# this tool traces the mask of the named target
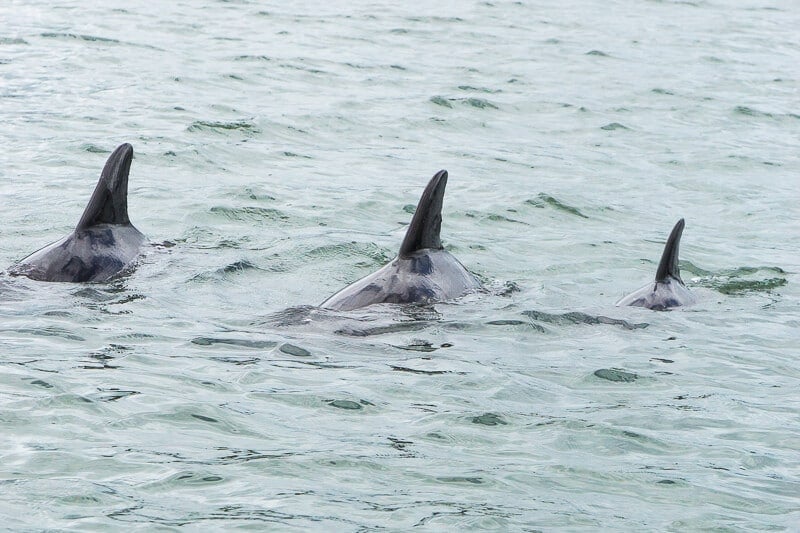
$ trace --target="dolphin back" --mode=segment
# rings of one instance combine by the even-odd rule
[[[451,254],[445,250],[422,250],[404,258],[398,257],[377,271],[346,287],[323,302],[319,307],[340,311],[348,311],[374,304],[386,303],[401,304],[427,304],[459,297],[480,288],[480,282]]]
[[[442,217],[443,198],[447,182],[448,174],[446,170],[441,170],[435,174],[426,187],[421,197],[398,254],[401,257],[407,257],[419,250],[426,249],[438,250],[443,248],[440,237]]]
[[[125,143],[119,146],[108,158],[96,187],[75,230],[65,237],[31,254],[9,269],[9,274],[25,276],[38,281],[69,282],[100,282],[108,280],[131,268],[147,238],[130,223],[127,210],[127,186],[133,150],[130,144]]]
[[[673,228],[667,240],[656,274],[655,282],[650,283],[617,301],[616,306],[628,306],[643,307],[654,310],[664,310],[676,307],[691,305],[697,301],[695,296],[684,284],[681,278],[678,263],[679,244],[685,224],[684,219],[680,219]]]
[[[111,279],[132,267],[146,239],[132,224],[127,226],[100,224],[72,234],[35,252],[8,270],[11,275],[21,275],[39,281],[62,282],[103,282]]]
[[[115,149],[108,159],[102,171],[101,176],[93,193],[76,228],[79,231],[101,224],[125,225],[130,223],[127,207],[127,196],[129,172],[133,156],[133,149],[130,144],[124,143]]]
[[[341,311],[348,311],[378,303],[411,304],[426,304],[460,297],[471,291],[479,289],[481,284],[457,259],[444,249],[440,238],[443,198],[448,176],[447,171],[441,170],[432,177],[423,193],[396,258],[379,270],[344,288],[322,303],[320,307]]]

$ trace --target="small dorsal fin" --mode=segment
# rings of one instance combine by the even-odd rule
[[[399,256],[405,257],[420,249],[442,249],[440,234],[442,218],[441,213],[444,194],[447,182],[448,174],[446,170],[442,170],[435,174],[428,184],[421,197],[400,249]]]
[[[678,263],[679,245],[685,223],[682,217],[675,225],[668,238],[656,274],[655,282],[665,281],[668,277],[672,277],[682,282]]]
[[[130,144],[124,143],[118,147],[109,157],[103,169],[97,185],[77,226],[78,231],[101,223],[125,225],[130,223],[127,208],[127,193],[129,172],[134,150]]]

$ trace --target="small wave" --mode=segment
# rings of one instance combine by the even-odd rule
[[[380,335],[392,333],[398,333],[416,331],[421,330],[430,325],[430,321],[420,320],[418,321],[407,321],[381,326],[377,326],[365,328],[360,328],[347,326],[337,329],[335,333],[341,335],[353,337],[364,337]]]
[[[360,263],[356,266],[370,266],[381,265],[389,261],[394,256],[384,249],[372,243],[349,242],[336,244],[320,246],[309,251],[306,255],[311,258],[323,259],[332,258],[355,257],[366,257],[369,261],[365,263]]]
[[[287,157],[293,157],[305,159],[313,159],[313,157],[306,155],[298,154],[293,152],[287,151],[283,151],[282,154]]]
[[[48,38],[52,38],[71,39],[88,41],[93,42],[99,42],[120,44],[120,41],[116,39],[82,34],[65,33],[55,32],[46,32],[41,34],[41,37]]]
[[[528,223],[501,215],[492,213],[487,214],[483,214],[472,211],[469,211],[464,215],[469,218],[477,218],[489,220],[493,222],[506,222],[526,225],[530,225]]]
[[[508,424],[501,415],[494,413],[486,413],[472,418],[472,423],[481,425],[490,426],[506,425]]]
[[[528,199],[525,203],[538,208],[544,208],[548,206],[582,218],[588,219],[589,217],[585,215],[578,209],[562,202],[551,196],[541,192],[535,199]]]
[[[93,401],[106,403],[109,402],[113,402],[131,396],[141,394],[140,392],[132,390],[108,389],[99,389],[98,393],[87,394],[87,398]]]
[[[297,357],[309,357],[312,355],[311,352],[301,347],[288,343],[284,343],[279,347],[279,351],[285,354]]]
[[[482,279],[483,284],[490,293],[498,296],[507,297],[513,294],[521,291],[521,289],[517,283],[513,281],[490,280]]]
[[[784,278],[768,278],[760,280],[731,280],[720,284],[715,287],[719,292],[729,295],[739,295],[751,292],[769,292],[779,287],[787,285],[788,281]]]
[[[250,200],[259,201],[274,201],[277,199],[275,197],[265,192],[260,191],[256,188],[252,186],[248,186],[227,195],[232,197],[245,198]]]
[[[453,371],[443,370],[428,370],[416,369],[408,367],[391,365],[390,368],[394,371],[406,372],[415,374],[428,375],[438,375],[454,373]],[[459,372],[459,374],[463,375],[463,372]]]
[[[459,17],[453,17],[437,16],[431,15],[433,16],[409,16],[404,19],[411,22],[423,22],[446,23],[457,23],[462,22],[465,20]]]
[[[247,339],[229,338],[201,337],[197,337],[191,340],[191,343],[201,346],[210,346],[217,345],[238,347],[256,349],[273,349],[278,343],[274,341],[252,340]]]
[[[305,65],[297,65],[289,63],[284,63],[279,65],[282,68],[293,70],[302,71],[307,72],[313,74],[326,74],[332,76],[335,74],[333,74],[318,68],[309,67]]]
[[[600,129],[608,131],[621,130],[628,130],[631,129],[622,124],[617,122],[612,122],[601,127]]]
[[[255,134],[262,132],[256,125],[251,122],[247,121],[219,122],[217,121],[194,121],[186,130],[190,132],[207,131],[225,132],[226,131],[241,131],[246,133]]]
[[[767,117],[771,118],[775,116],[771,113],[760,111],[751,107],[743,106],[736,106],[734,109],[734,113],[747,116],[758,117]]]
[[[530,225],[525,222],[501,215],[495,214],[489,214],[487,217],[488,220],[496,222],[507,222],[521,224]]]
[[[440,348],[435,346],[429,341],[418,339],[406,345],[392,345],[395,347],[404,350],[421,352],[428,353],[438,350]],[[452,345],[448,345],[445,347],[449,347]]]
[[[117,39],[85,34],[79,34],[63,32],[45,32],[40,34],[41,37],[51,39],[74,40],[97,43],[119,45],[130,46],[162,51],[163,49],[152,45],[128,42],[121,41]]]
[[[210,209],[210,212],[230,220],[252,222],[280,221],[280,222],[288,220],[289,216],[277,209],[257,207],[253,206],[239,207],[231,207],[215,206]]]
[[[234,58],[235,61],[273,61],[273,58],[265,55],[241,55]]]
[[[47,327],[43,328],[26,328],[15,330],[17,333],[30,334],[34,336],[57,337],[73,341],[84,342],[87,340],[83,337],[82,337],[64,329],[55,327]]]
[[[436,478],[440,482],[451,484],[466,484],[481,485],[485,483],[483,479],[479,477],[469,476],[445,476]]]
[[[456,99],[459,101],[469,106],[481,109],[499,109],[499,107],[485,99],[481,98],[467,98],[465,99]]]
[[[216,449],[223,454],[212,462],[225,465],[230,464],[245,463],[250,461],[268,459],[279,459],[293,456],[295,454],[290,452],[276,453],[266,453],[260,452],[250,449],[241,449],[222,447]]]
[[[491,89],[483,87],[475,87],[467,85],[462,85],[458,86],[459,90],[492,94],[500,93],[502,91],[498,89]]]
[[[93,144],[88,143],[82,145],[81,148],[85,151],[90,153],[109,154],[111,151]]]
[[[443,107],[452,108],[453,106],[448,99],[445,98],[441,96],[434,96],[429,99],[430,102]]]
[[[338,399],[334,400],[327,400],[326,403],[332,407],[347,410],[359,410],[363,409],[364,404],[372,405],[364,400],[357,402],[350,400],[341,400]]]
[[[558,325],[583,324],[596,325],[594,324],[617,325],[629,330],[641,329],[648,327],[649,323],[632,323],[624,320],[612,318],[600,315],[596,316],[580,312],[571,312],[560,314],[553,314],[532,310],[521,313],[533,320]]]
[[[697,281],[698,285],[715,290],[725,295],[741,295],[756,292],[770,293],[780,287],[787,285],[786,272],[779,267],[741,267],[716,273],[701,268],[688,261],[681,261],[680,266],[687,271],[702,278]]]
[[[499,109],[499,107],[486,99],[473,97],[467,98],[447,98],[438,95],[428,98],[430,102],[443,107],[453,108],[453,102],[455,102],[475,108],[482,109]]]
[[[505,319],[499,319],[497,320],[493,320],[486,322],[487,325],[492,326],[500,326],[521,327],[529,330],[532,329],[540,333],[545,333],[546,329],[542,326],[538,324],[528,321],[523,320]]]
[[[636,374],[617,369],[598,369],[592,374],[599,378],[614,382],[622,382],[626,383],[635,381],[638,377]]]
[[[231,276],[245,272],[249,270],[263,270],[247,260],[240,260],[215,270],[203,272],[195,275],[190,279],[193,281],[207,281],[225,279],[230,279]]]
[[[214,356],[209,359],[223,363],[230,364],[237,366],[246,366],[256,364],[262,359],[255,356]]]
[[[219,271],[225,274],[242,272],[248,270],[260,270],[257,266],[250,262],[246,260],[240,260],[225,266]]]
[[[796,119],[800,119],[800,114],[792,113],[783,113],[777,114],[759,110],[748,106],[736,106],[734,109],[734,113],[740,115],[751,117],[781,119],[785,118]]]
[[[267,324],[279,327],[296,326],[308,324],[312,319],[316,307],[307,305],[292,307],[269,315],[265,320],[253,323],[256,326]]]

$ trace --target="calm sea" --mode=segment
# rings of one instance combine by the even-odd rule
[[[0,527],[18,531],[220,530],[333,531],[555,531],[796,531],[800,520],[800,191],[800,3],[774,0],[451,1],[447,2],[66,1],[0,1],[0,270],[71,231],[80,216],[110,151],[124,141],[135,146],[128,201],[131,219],[151,243],[134,274],[104,285],[49,284],[0,275]],[[426,180],[442,167],[449,171],[442,237],[449,250],[486,283],[487,292],[427,308],[380,306],[341,315],[313,309],[326,297],[393,258]],[[681,249],[682,275],[701,303],[672,313],[614,307],[615,300],[651,280],[670,228],[681,216],[687,219]]]

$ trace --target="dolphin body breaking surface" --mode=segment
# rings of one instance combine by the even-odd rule
[[[319,307],[340,311],[348,311],[378,303],[423,304],[456,298],[481,287],[480,282],[451,254],[443,248],[440,237],[442,203],[448,176],[447,171],[443,170],[433,176],[422,195],[397,257],[379,270],[344,288],[323,302]]]
[[[619,300],[615,305],[620,306],[633,306],[644,307],[654,310],[661,310],[694,304],[697,300],[694,294],[686,287],[681,278],[678,263],[679,244],[685,224],[684,219],[680,219],[674,227],[666,243],[656,274],[655,281],[650,283]]]
[[[119,146],[109,157],[102,171],[101,176],[84,212],[74,231],[62,239],[33,253],[9,269],[9,274],[23,276],[40,281],[67,282],[101,282],[106,281],[130,267],[138,255],[147,238],[129,222],[127,207],[127,195],[129,171],[133,155],[133,147],[126,143]]]

